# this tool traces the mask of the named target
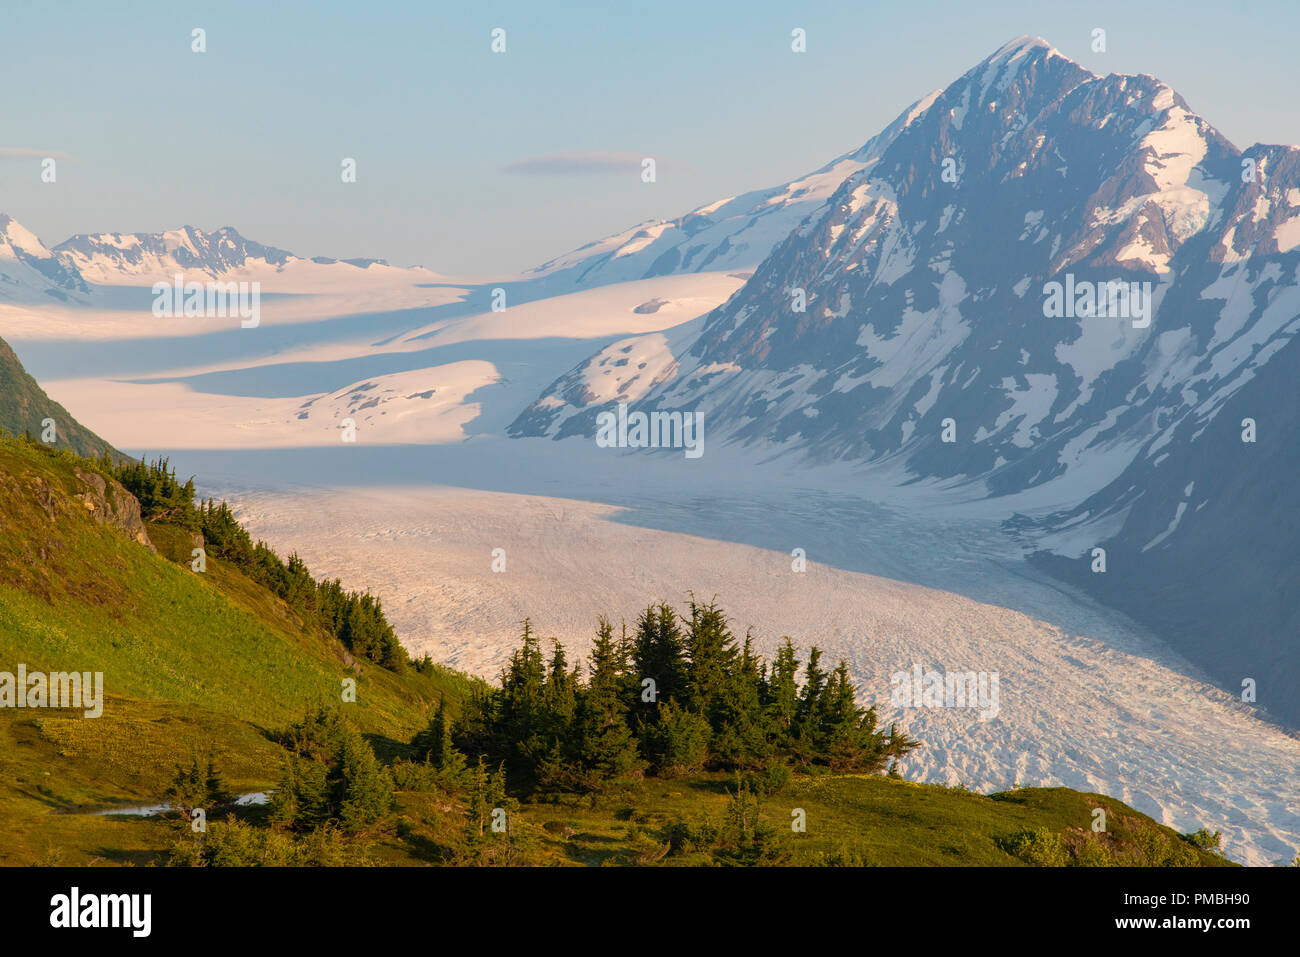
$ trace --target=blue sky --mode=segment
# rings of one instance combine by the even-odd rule
[[[672,218],[706,202],[792,179],[861,144],[915,99],[948,83],[1017,34],[1039,35],[1094,72],[1152,73],[1169,83],[1238,147],[1258,141],[1300,143],[1300,113],[1294,101],[1295,38],[1300,35],[1300,3],[1148,2],[839,3],[715,2],[596,3],[432,2],[197,3],[136,1],[126,4],[36,2],[3,12],[7,88],[0,137],[0,208],[53,244],[76,232],[161,230],[181,225],[233,226],[250,238],[308,256],[377,257],[452,273],[491,274],[528,267],[647,218]],[[659,181],[645,185],[636,168],[579,172],[545,157],[577,153],[656,157]],[[25,151],[63,155],[56,184],[39,183],[39,162]],[[357,183],[340,182],[342,158],[357,159]],[[207,30],[207,53],[190,52],[192,28]],[[506,54],[489,51],[492,28],[506,29]],[[790,52],[790,31],[807,30],[807,53]],[[1091,52],[1091,30],[1107,30],[1107,53]]]

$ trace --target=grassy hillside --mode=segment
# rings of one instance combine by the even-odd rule
[[[94,517],[108,511],[89,472],[68,457],[16,442],[0,442],[0,670],[13,672],[21,662],[31,671],[103,671],[106,702],[102,718],[87,720],[77,711],[0,709],[0,851],[0,863],[28,862],[46,838],[54,847],[81,818],[63,816],[69,810],[160,800],[177,764],[212,750],[234,790],[253,790],[274,785],[282,751],[267,735],[299,718],[307,707],[337,703],[348,712],[380,754],[398,754],[441,697],[458,701],[468,682],[453,672],[396,674],[352,657],[342,646],[308,630],[287,605],[218,559],[209,559],[204,575],[168,559],[162,552],[177,552],[179,529],[153,526],[163,550],[144,546],[121,527]],[[342,680],[356,679],[356,704],[341,705]]]
[[[425,728],[440,699],[454,712],[472,687],[467,677],[437,667],[392,671],[355,656],[234,566],[209,555],[206,573],[191,571],[192,532],[175,526],[141,523],[135,500],[76,457],[19,441],[0,441],[0,670],[103,671],[107,695],[103,717],[88,720],[78,711],[0,708],[0,864],[150,864],[204,859],[214,863],[545,864],[840,864],[844,865],[1221,864],[1225,861],[1113,799],[1061,789],[1029,789],[988,796],[874,775],[820,773],[755,784],[718,772],[675,779],[637,775],[601,793],[525,803],[500,795],[494,800],[509,810],[508,832],[475,836],[466,823],[471,791],[411,759],[411,736]],[[102,816],[92,810],[165,801],[179,766],[211,756],[232,795],[277,788],[287,755],[282,731],[321,705],[334,708],[359,730],[396,782],[396,807],[369,826],[346,834],[330,828],[295,835],[268,825],[268,807],[214,808],[207,835],[197,837],[179,818]],[[1106,809],[1107,833],[1092,834],[1093,811]],[[342,702],[342,681],[356,679],[357,702]],[[796,809],[802,810],[806,832],[790,829]]]
[[[24,369],[10,346],[0,338],[0,429],[15,435],[22,435],[25,431],[38,438],[42,435],[44,419],[53,419],[55,424],[55,447],[70,450],[82,455],[97,456],[107,451],[116,458],[121,455],[106,442],[74,419],[60,404],[50,399],[39,385]]]

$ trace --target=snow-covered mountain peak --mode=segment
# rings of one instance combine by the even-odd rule
[[[170,280],[177,272],[203,274],[215,278],[238,272],[278,273],[290,267],[309,270],[314,265],[366,269],[372,266],[387,266],[386,261],[374,259],[338,260],[326,257],[302,258],[284,250],[249,240],[232,227],[224,226],[209,232],[189,225],[157,233],[103,233],[74,236],[54,248],[53,252],[69,266],[77,269],[90,281],[107,285]]]
[[[903,115],[872,141],[870,163],[847,164],[848,173],[762,261],[744,287],[689,334],[617,348],[657,355],[653,377],[603,352],[555,383],[513,426],[513,434],[586,435],[609,394],[634,395],[649,408],[704,408],[715,435],[823,460],[896,461],[915,477],[964,482],[997,493],[1021,492],[1068,476],[1090,490],[1103,486],[1145,445],[1198,405],[1199,398],[1159,379],[1169,371],[1168,354],[1213,336],[1200,291],[1220,289],[1218,266],[1204,270],[1216,243],[1243,256],[1239,233],[1249,230],[1256,255],[1278,234],[1277,249],[1291,248],[1288,162],[1269,153],[1270,185],[1242,183],[1241,153],[1167,86],[1151,76],[1094,75],[1033,36],[1015,40]],[[1054,282],[1073,299],[1076,282],[1139,293],[1112,315],[1053,311],[1048,294]],[[1223,354],[1213,374],[1240,382],[1250,352]],[[964,438],[940,442],[942,424],[959,421]],[[1260,309],[1280,292],[1275,285],[1260,285]],[[1141,407],[1157,397],[1163,411],[1155,419]],[[1292,276],[1295,264],[1277,263],[1277,276]]]
[[[76,269],[65,264],[32,232],[6,214],[0,213],[0,301],[39,301],[49,297],[66,300],[88,292],[88,287]]]
[[[247,240],[229,226],[206,233],[193,225],[157,233],[103,233],[74,236],[55,247],[54,251],[91,281],[110,284],[130,279],[135,281],[166,279],[176,272],[200,272],[215,277],[251,264],[280,267],[294,257],[286,251]]]
[[[1041,37],[1021,36],[1009,42],[968,71],[959,82],[973,80],[978,83],[978,92],[975,101],[979,106],[993,100],[1024,75],[1032,82],[1039,71],[1052,71],[1062,75],[1070,74],[1081,78],[1095,75],[1061,53]]]
[[[1009,41],[972,69],[972,72],[996,65],[1003,68],[1029,62],[1036,58],[1059,58],[1078,67],[1080,65],[1063,54],[1041,36],[1022,35]]]
[[[10,256],[15,256],[20,253],[41,258],[50,258],[50,252],[36,235],[5,214],[0,214],[0,239]]]
[[[1036,50],[1042,50],[1049,54],[1061,55],[1048,41],[1041,37],[1026,34],[1017,37],[1009,41],[984,60],[984,64],[1001,61],[1005,62],[1017,59]]]

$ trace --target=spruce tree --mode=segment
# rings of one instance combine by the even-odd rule
[[[439,777],[444,785],[456,787],[463,783],[467,758],[454,746],[452,727],[447,715],[445,700],[441,699],[434,717],[426,728],[418,733],[411,742],[417,756],[423,759],[440,772]]]
[[[598,787],[604,782],[624,775],[640,764],[636,743],[626,719],[627,705],[622,697],[625,680],[626,663],[622,645],[614,641],[612,626],[603,616],[598,623],[597,635],[589,660],[589,679],[579,698],[577,725],[578,752],[590,787]]]
[[[214,758],[210,754],[207,762],[205,786],[206,801],[214,805],[224,803],[228,798],[225,789],[223,780],[216,766]]]
[[[537,763],[551,747],[544,737],[547,727],[544,697],[547,671],[538,640],[532,629],[530,620],[525,619],[521,647],[513,654],[502,680],[502,688],[499,698],[499,739],[506,753],[535,770]]]
[[[477,762],[470,771],[465,813],[468,836],[472,842],[482,838],[488,825],[491,808],[489,801],[489,773],[483,755],[479,755]]]
[[[644,752],[654,763],[658,772],[666,776],[681,776],[700,772],[708,759],[711,729],[704,717],[685,707],[666,702],[661,707],[659,720],[642,728],[642,745]]]
[[[692,597],[689,605],[690,615],[686,639],[687,664],[685,701],[688,707],[707,718],[715,728],[732,716],[719,714],[719,709],[724,706],[727,687],[735,666],[737,653],[734,640],[723,612],[715,603],[700,604]]]
[[[874,770],[883,748],[875,733],[875,713],[866,711],[857,704],[854,688],[848,676],[847,663],[842,659],[830,676],[822,700],[823,745],[827,761],[832,768],[842,770],[853,768]]]
[[[798,672],[799,664],[791,639],[787,636],[779,647],[771,668],[771,675],[768,685],[768,696],[767,709],[779,747],[788,747],[793,733],[799,704]]]
[[[675,610],[666,603],[649,606],[639,618],[631,646],[632,672],[636,690],[634,705],[640,720],[656,720],[657,706],[662,703],[672,701],[684,692],[685,659],[684,641]],[[642,694],[643,682],[647,679],[653,680],[656,694],[654,701],[644,701]]]
[[[358,733],[354,732],[345,736],[340,743],[338,758],[339,795],[338,808],[338,820],[345,829],[360,830],[374,823],[389,813],[395,806],[393,783],[388,770],[380,766],[371,748]]]
[[[562,644],[557,640],[553,640],[553,652],[543,693],[543,708],[546,715],[546,730],[550,735],[567,738],[576,708],[576,693],[577,675],[567,670],[567,660]]]
[[[816,763],[825,757],[825,739],[822,726],[823,710],[822,696],[826,686],[827,676],[820,666],[821,650],[815,645],[809,649],[809,656],[805,669],[805,679],[797,702],[792,748],[796,756],[805,763]]]

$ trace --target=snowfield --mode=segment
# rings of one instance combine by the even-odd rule
[[[361,441],[372,443],[451,443],[485,431],[500,431],[554,379],[590,354],[600,343],[685,325],[710,311],[739,287],[743,280],[720,272],[669,276],[511,304],[502,312],[487,311],[488,290],[395,288],[373,300],[389,311],[341,315],[364,290],[352,288],[310,299],[323,312],[313,324],[301,320],[311,305],[292,298],[263,302],[263,327],[214,331],[215,319],[157,319],[144,306],[135,311],[5,309],[0,315],[0,336],[12,343],[30,372],[85,425],[124,448],[155,449],[281,448],[337,445],[342,418],[353,418]]]

